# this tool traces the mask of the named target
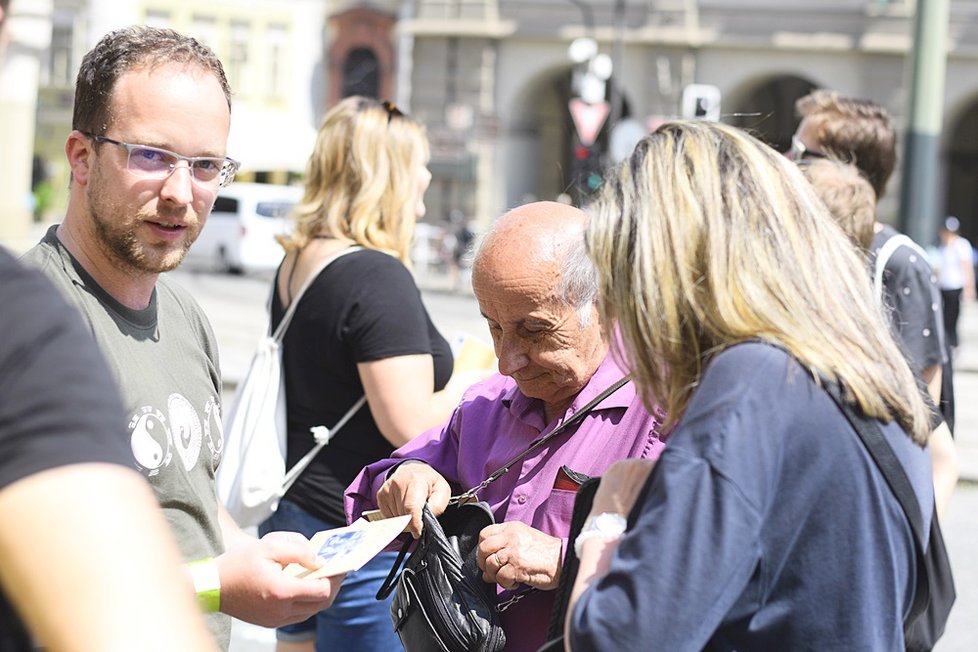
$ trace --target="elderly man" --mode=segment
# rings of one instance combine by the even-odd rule
[[[587,216],[578,209],[559,203],[543,202],[521,206],[503,216],[487,234],[474,260],[472,283],[482,313],[488,323],[498,357],[500,373],[468,390],[447,425],[428,431],[396,451],[392,457],[366,467],[347,491],[347,516],[352,520],[365,510],[378,507],[385,516],[412,514],[411,531],[419,534],[421,509],[426,501],[436,515],[444,510],[451,494],[474,487],[628,373],[615,362],[597,313],[595,273],[582,243]],[[615,461],[626,457],[656,459],[664,446],[659,430],[664,415],[646,409],[630,382],[600,401],[580,423],[513,467],[478,494],[492,507],[497,522],[482,531],[478,559],[487,581],[496,582],[499,602],[523,596],[501,615],[509,651],[536,650],[543,642],[564,555],[576,489],[582,476],[599,476]]]

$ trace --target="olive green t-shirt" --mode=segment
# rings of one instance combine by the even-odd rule
[[[118,302],[96,283],[57,238],[52,226],[40,243],[24,255],[23,260],[44,272],[79,311],[91,330],[119,384],[126,409],[130,446],[136,468],[149,480],[186,562],[216,556],[223,552],[214,479],[223,449],[223,430],[221,418],[221,383],[216,339],[202,310],[187,292],[161,275],[148,308],[134,311]],[[207,614],[208,624],[222,650],[229,648],[230,618],[223,614]]]

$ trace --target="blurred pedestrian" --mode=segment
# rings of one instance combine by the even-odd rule
[[[958,346],[958,331],[957,326],[962,303],[975,300],[975,280],[973,262],[973,250],[970,242],[959,234],[960,223],[957,217],[949,216],[945,220],[940,229],[939,261],[937,267],[938,283],[941,291],[946,339],[950,351]]]
[[[0,648],[6,652],[27,652],[41,647],[51,652],[99,650],[104,652],[194,650],[204,652],[214,648],[184,578],[171,570],[179,564],[176,546],[148,486],[134,470],[124,437],[122,404],[106,364],[76,314],[42,273],[24,268],[0,248],[0,375],[0,523]],[[4,54],[3,44],[9,0],[0,0],[0,65]]]
[[[577,489],[589,477],[601,475],[613,461],[629,457],[655,459],[664,448],[663,416],[649,397],[645,405],[630,381],[619,385],[628,373],[608,349],[613,323],[600,320],[597,315],[595,272],[584,249],[583,234],[587,217],[580,209],[555,202],[537,202],[517,207],[499,218],[482,240],[473,265],[473,286],[480,310],[487,321],[499,361],[499,373],[468,389],[448,423],[431,429],[384,459],[365,468],[347,490],[347,513],[354,519],[367,509],[379,508],[385,516],[411,514],[411,532],[420,534],[422,507],[426,502],[436,516],[443,512],[450,496],[477,486],[506,464],[508,470],[476,493],[491,506],[497,522],[481,531],[477,563],[486,581],[495,583],[501,614],[507,652],[535,652],[544,641],[564,558]],[[535,451],[530,447],[562,426],[574,414],[582,420]],[[507,464],[526,451],[527,458]],[[590,411],[581,411],[596,400]]]
[[[433,324],[409,269],[409,250],[417,222],[425,213],[424,194],[430,182],[428,141],[423,126],[390,103],[353,95],[335,105],[323,118],[308,165],[304,196],[294,209],[294,233],[284,240],[287,252],[276,276],[272,299],[272,326],[277,326],[299,288],[313,279],[297,306],[284,340],[283,358],[288,420],[287,465],[291,467],[315,445],[309,428],[337,423],[365,394],[367,402],[309,464],[259,531],[288,530],[308,535],[346,525],[342,494],[361,468],[386,456],[431,426],[447,420],[467,384],[465,377],[452,378],[453,359],[449,344]],[[397,649],[401,645],[391,626],[389,602],[374,599],[397,554],[380,553],[359,570],[348,574],[332,609],[278,630],[278,649],[361,652]],[[323,262],[347,252],[315,276]]]
[[[293,561],[313,569],[319,565],[305,538],[287,532],[257,540],[239,529],[217,500],[213,477],[224,447],[220,413],[222,387],[216,340],[204,313],[190,295],[162,273],[177,267],[204,225],[219,189],[232,181],[238,164],[225,156],[230,120],[230,93],[221,63],[209,48],[172,30],[135,26],[109,32],[83,57],[76,85],[73,124],[64,147],[71,176],[66,214],[24,258],[43,270],[74,306],[108,360],[123,395],[129,443],[136,466],[149,481],[192,574],[212,635],[220,648],[228,648],[231,616],[261,625],[274,626],[303,619],[329,605],[339,584],[337,578],[309,581],[283,574],[282,568]]]
[[[626,532],[585,538],[567,620],[567,650],[773,650],[904,650],[903,619],[913,600],[915,545],[907,519],[873,459],[826,389],[836,384],[850,408],[877,422],[908,475],[927,525],[934,511],[929,458],[923,447],[931,430],[928,409],[915,378],[876,305],[863,260],[834,224],[794,165],[749,135],[720,123],[698,121],[666,124],[644,139],[607,182],[592,209],[587,245],[599,271],[602,315],[620,322],[624,352],[641,393],[661,398],[675,430],[658,462],[630,460],[617,464],[602,477],[588,522],[615,517],[629,519]]]
[[[461,211],[454,208],[450,213],[450,225],[452,236],[452,245],[450,275],[451,286],[454,291],[460,291],[468,287],[471,282],[471,267],[475,235]]]
[[[929,441],[932,454],[933,472],[939,514],[946,509],[959,475],[957,457],[952,434],[954,419],[953,370],[945,348],[943,316],[940,307],[940,292],[926,254],[918,244],[889,226],[877,221],[874,227],[875,234],[870,249],[870,261],[878,299],[886,306],[892,327],[912,368],[928,387],[930,397],[940,409],[943,425],[936,416],[933,433]],[[872,185],[878,203],[896,164],[896,132],[889,114],[884,107],[868,100],[845,97],[834,91],[819,89],[799,99],[795,105],[802,118],[794,138],[789,157],[796,161],[827,156],[855,165]]]

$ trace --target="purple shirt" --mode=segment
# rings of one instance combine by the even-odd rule
[[[347,490],[345,503],[347,518],[351,522],[365,510],[376,508],[375,497],[390,468],[407,459],[422,460],[439,472],[453,488],[453,495],[472,488],[554,428],[625,374],[609,354],[560,419],[549,424],[545,422],[543,401],[523,396],[513,379],[498,374],[468,389],[446,426],[432,428],[394,452],[391,457],[365,467]],[[576,491],[554,487],[562,465],[588,476],[600,476],[613,462],[625,458],[657,459],[665,444],[659,432],[664,414],[649,415],[632,383],[628,383],[599,403],[579,424],[521,462],[480,492],[478,497],[490,504],[497,522],[521,521],[549,535],[562,538],[565,551]],[[502,624],[507,636],[506,652],[536,651],[544,642],[554,591],[532,591],[502,614]],[[513,594],[497,586],[500,602]]]

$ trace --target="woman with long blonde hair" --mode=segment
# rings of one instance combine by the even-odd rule
[[[427,168],[429,145],[422,125],[390,104],[363,97],[346,97],[324,116],[308,166],[304,196],[294,211],[294,232],[282,241],[287,252],[276,276],[272,304],[273,327],[277,325],[303,283],[313,280],[299,302],[284,339],[283,360],[287,397],[287,465],[291,467],[313,447],[312,426],[334,426],[365,394],[366,402],[312,461],[284,497],[275,513],[260,528],[261,533],[278,530],[299,531],[308,537],[318,531],[346,525],[342,499],[346,487],[365,465],[389,456],[393,450],[449,416],[464,388],[464,382],[450,381],[453,361],[450,347],[432,323],[410,271],[409,252],[417,220],[425,214],[423,195],[432,177]],[[394,553],[381,553],[359,571],[349,573],[332,608],[309,620],[278,630],[279,651],[314,649],[357,651],[400,649],[400,643],[390,624],[389,602],[374,600],[377,590],[393,563]],[[316,274],[323,262],[333,259],[329,266]]]
[[[706,122],[668,123],[644,139],[608,182],[592,207],[587,243],[599,272],[603,316],[620,327],[623,356],[650,404],[654,398],[678,425],[658,463],[625,461],[603,478],[591,512],[593,519],[606,512],[628,517],[627,531],[589,534],[581,543],[581,563],[568,612],[568,650],[690,650],[903,649],[903,618],[913,598],[915,551],[909,523],[877,467],[826,388],[837,385],[844,402],[879,425],[910,479],[928,527],[934,506],[928,455],[923,447],[930,430],[930,410],[874,298],[862,258],[828,214],[796,167],[776,152],[736,128]]]

